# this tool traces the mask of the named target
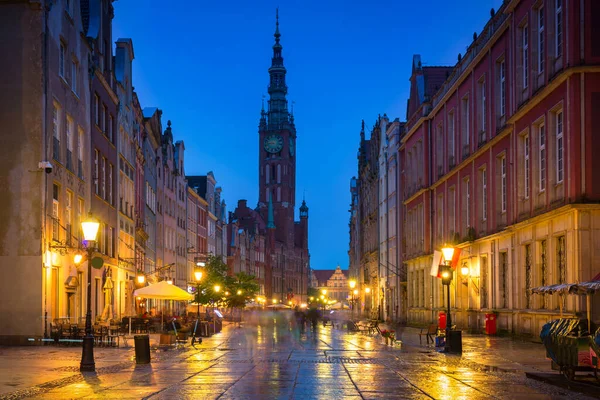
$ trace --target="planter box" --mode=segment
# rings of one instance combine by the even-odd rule
[[[167,334],[160,334],[160,338],[159,343],[161,345],[170,345],[175,344],[175,335]]]

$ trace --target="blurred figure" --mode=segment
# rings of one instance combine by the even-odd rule
[[[307,318],[310,322],[312,326],[312,331],[316,333],[318,321],[320,316],[319,311],[315,308],[310,308],[307,312]]]
[[[301,333],[304,333],[305,325],[305,320],[306,318],[304,312],[297,306],[296,305],[294,315],[297,328],[298,326],[299,328]]]

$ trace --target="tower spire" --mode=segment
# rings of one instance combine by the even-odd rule
[[[277,7],[276,12],[276,27],[274,35],[275,41],[273,48],[272,64],[268,71],[270,76],[270,83],[268,89],[269,96],[267,113],[269,126],[278,127],[290,121],[290,115],[288,109],[288,105],[286,97],[287,93],[286,76],[286,70],[284,66],[284,60],[282,56],[282,45],[280,44],[279,17]]]
[[[278,8],[276,8],[276,30],[274,34],[276,44],[279,44],[280,37],[281,35],[279,31],[278,11]]]

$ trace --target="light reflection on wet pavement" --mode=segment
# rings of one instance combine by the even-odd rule
[[[262,319],[259,325],[228,326],[219,334],[207,339],[199,346],[153,353],[150,365],[136,365],[129,360],[132,350],[108,349],[99,352],[98,373],[83,375],[74,371],[59,375],[44,384],[13,392],[0,391],[0,398],[62,399],[67,398],[228,399],[402,399],[525,399],[529,400],[552,398],[584,399],[584,396],[528,379],[522,373],[490,372],[468,357],[446,356],[407,340],[402,347],[385,346],[379,336],[371,336],[319,326],[316,332],[301,333],[278,313],[276,318]],[[78,366],[78,357],[71,357],[80,349],[64,349],[69,356],[67,365]],[[31,356],[29,361],[34,364],[44,359]],[[10,354],[11,350],[4,348],[0,355]]]

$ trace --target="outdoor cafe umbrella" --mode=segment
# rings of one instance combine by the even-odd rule
[[[267,308],[274,309],[288,309],[292,308],[288,305],[283,304],[279,303],[275,304],[274,304],[267,306]]]
[[[101,320],[108,321],[114,318],[113,308],[112,303],[112,293],[114,285],[110,276],[107,276],[105,283],[103,288],[105,293],[105,307],[101,316]]]
[[[557,293],[562,297],[567,294],[586,295],[586,303],[588,326],[588,331],[591,331],[591,296],[596,293],[600,293],[600,273],[590,281],[579,283],[573,283],[557,284],[538,287],[530,289],[531,293],[536,294],[552,294]],[[559,303],[560,312],[561,318],[563,313],[562,300]]]
[[[347,310],[351,308],[346,304],[341,302],[340,302],[338,302],[334,304],[330,307],[333,310]]]
[[[152,299],[166,300],[187,301],[193,300],[194,296],[182,289],[166,281],[162,281],[134,291],[134,296]],[[161,320],[162,318],[162,312],[161,314]]]

